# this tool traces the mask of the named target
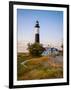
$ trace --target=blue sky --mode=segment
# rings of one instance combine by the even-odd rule
[[[25,43],[30,42],[34,42],[35,38],[34,33],[35,28],[34,27],[37,19],[39,21],[40,27],[40,42],[43,44],[56,44],[56,42],[60,43],[62,41],[63,37],[63,11],[52,11],[48,10],[50,11],[46,10],[37,10],[23,9],[17,9],[17,24],[18,36],[18,40],[19,44],[21,42],[27,42]]]

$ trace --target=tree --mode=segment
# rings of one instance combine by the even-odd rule
[[[63,52],[63,42],[61,45],[61,46]]]
[[[29,52],[32,56],[41,56],[41,55],[44,50],[43,45],[38,43],[34,43],[32,44],[28,44],[28,48]]]

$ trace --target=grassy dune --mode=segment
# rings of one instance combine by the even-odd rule
[[[57,58],[50,56],[37,57],[33,57],[28,54],[26,54],[20,53],[22,54],[18,54],[17,65],[17,79],[20,80],[26,80],[41,79],[48,79],[52,78],[50,79],[55,78],[62,78],[63,76],[63,63],[58,61],[57,62]]]

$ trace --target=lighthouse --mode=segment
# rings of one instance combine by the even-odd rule
[[[39,31],[40,26],[39,25],[39,21],[36,21],[35,28],[35,43],[39,43],[40,42]]]

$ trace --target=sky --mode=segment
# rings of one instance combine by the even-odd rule
[[[59,11],[43,10],[39,10],[23,9],[17,9],[17,29],[18,35],[17,33],[18,37],[18,52],[21,52],[26,51],[27,45],[27,43],[34,43],[35,39],[35,32],[34,34],[35,30],[35,25],[37,20],[39,21],[40,29],[39,28],[40,40],[40,44],[41,42],[44,46],[48,46],[48,44],[51,46],[59,48],[63,38],[63,11]]]

